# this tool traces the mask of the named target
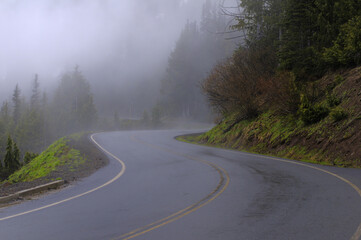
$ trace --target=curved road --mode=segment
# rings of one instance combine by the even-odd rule
[[[183,239],[223,239],[227,240],[236,239],[338,239],[360,239],[361,231],[361,169],[344,169],[314,165],[234,151],[187,144],[174,140],[174,136],[190,132],[188,131],[131,131],[102,133],[94,136],[95,141],[108,152],[110,159],[109,165],[101,169],[91,176],[67,188],[15,206],[0,209],[0,240],[31,239],[29,240],[52,239]]]

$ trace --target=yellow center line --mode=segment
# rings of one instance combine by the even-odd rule
[[[213,163],[184,154],[178,153],[169,149],[165,148],[149,143],[136,139],[133,134],[132,138],[133,140],[158,149],[174,154],[188,158],[193,160],[198,161],[211,166],[218,171],[222,178],[222,172],[226,176],[227,180],[226,184],[220,192],[215,196],[210,199],[206,202],[196,207],[191,206],[176,213],[168,217],[148,225],[142,228],[137,229],[129,233],[123,235],[115,239],[121,239],[125,240],[133,238],[160,227],[176,220],[202,207],[212,201],[220,195],[225,189],[229,183],[229,176],[227,172],[222,168],[218,166]],[[319,171],[323,172],[337,178],[352,187],[358,194],[361,198],[361,189],[357,185],[353,183],[349,180],[337,174],[321,168],[311,165],[306,164],[299,162],[283,159],[261,155],[257,155],[257,157],[268,159],[281,162],[288,163],[310,168]],[[350,240],[360,240],[361,236],[361,222],[360,224]],[[253,154],[243,152],[239,152],[240,154],[250,156],[256,156]],[[145,231],[138,232],[142,230]],[[127,236],[130,237],[123,238]],[[169,220],[167,219],[172,218]]]
[[[6,220],[20,216],[31,213],[35,212],[48,208],[64,203],[94,192],[104,187],[109,185],[118,179],[124,174],[126,167],[123,161],[118,158],[114,155],[101,146],[98,142],[95,141],[93,137],[99,133],[95,134],[92,134],[90,138],[101,150],[108,154],[113,158],[115,159],[121,164],[122,168],[120,172],[113,178],[107,182],[102,185],[85,192],[71,197],[54,203],[37,208],[27,211],[16,214],[9,216],[1,218],[0,217],[0,221],[2,221]]]
[[[220,176],[220,180],[216,188],[209,194],[205,197],[199,201],[171,215],[144,226],[122,235],[113,239],[121,239],[126,240],[134,238],[144,234],[161,227],[165,225],[175,221],[197,210],[208,204],[214,200],[222,194],[228,186],[230,181],[229,175],[226,170],[220,167],[213,163],[200,159],[184,154],[178,153],[169,149],[165,148],[149,143],[136,139],[132,134],[132,140],[154,148],[187,158],[196,161],[200,162],[209,166],[216,170]]]
[[[221,179],[217,187],[207,196],[198,202],[175,213],[145,226],[134,230],[128,233],[122,235],[115,239],[131,239],[141,235],[175,221],[195,211],[211,202],[221,195],[229,185],[230,179],[226,170],[213,163],[200,159],[184,154],[178,153],[169,149],[164,148],[148,143],[142,141],[132,136],[133,140],[152,147],[196,161],[201,162],[214,168],[219,174]],[[91,135],[91,140],[103,151],[119,162],[122,167],[121,171],[112,179],[102,185],[80,194],[48,205],[6,217],[0,218],[0,221],[2,221],[38,211],[58,205],[94,192],[104,187],[109,185],[121,177],[124,173],[126,169],[124,162],[108,151],[95,141],[94,136],[100,133]],[[318,167],[298,162],[282,159],[260,155],[256,156],[266,159],[269,159],[281,162],[289,163],[314,169],[325,173],[335,177],[352,187],[358,194],[361,198],[361,189],[349,180],[335,173],[322,169]],[[350,239],[351,240],[359,240],[361,236],[361,222],[356,231]],[[242,155],[254,156],[256,155],[252,154],[241,152]]]

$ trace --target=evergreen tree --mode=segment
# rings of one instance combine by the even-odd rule
[[[40,91],[39,89],[40,85],[38,80],[38,76],[39,75],[35,74],[35,77],[33,81],[32,93],[30,103],[31,109],[34,110],[38,109],[40,104]]]
[[[46,110],[48,104],[48,100],[47,93],[45,92],[43,92],[41,100],[41,108],[44,110]]]
[[[188,117],[192,116],[195,110],[194,108],[197,88],[196,90],[197,81],[202,78],[202,74],[194,65],[195,51],[196,53],[200,42],[200,36],[197,24],[196,22],[187,22],[187,23],[180,36],[179,40],[177,41],[175,50],[172,52],[170,56],[166,75],[162,82],[163,104],[169,115],[174,116]]]
[[[10,136],[9,134],[7,142],[6,152],[4,160],[4,166],[5,168],[10,174],[19,169],[20,165],[20,151],[16,143],[14,143]]]
[[[13,142],[9,134],[7,141],[6,150],[6,152],[4,160],[4,166],[7,170],[11,171],[13,164],[12,165],[13,159]]]
[[[44,146],[45,133],[46,129],[45,128],[47,125],[45,121],[45,107],[40,101],[40,96],[38,76],[36,73],[33,83],[32,94],[30,100],[30,109],[28,106],[23,112],[15,127],[14,128],[15,138],[17,141],[21,150],[28,151],[41,151]],[[26,106],[25,99],[22,105]]]
[[[19,169],[20,167],[20,151],[16,143],[14,141],[13,149],[14,147],[13,156],[12,167],[12,171],[15,171]]]
[[[232,28],[245,31],[247,36],[246,47],[250,47],[261,43],[260,46],[273,46],[276,53],[277,51],[279,69],[283,70],[292,71],[295,75],[297,81],[311,80],[319,77],[331,66],[340,65],[347,66],[356,65],[360,62],[359,51],[360,47],[357,44],[359,37],[359,22],[356,17],[361,15],[361,0],[306,0],[302,1],[294,0],[240,0],[240,6],[244,11],[236,16],[236,23]]]
[[[0,111],[1,117],[4,121],[8,122],[10,119],[10,112],[9,105],[8,101],[5,101],[5,103],[4,101]]]
[[[227,17],[221,14],[213,0],[207,0],[203,6],[202,18],[200,22],[200,28],[197,22],[187,22],[182,31],[173,51],[169,56],[167,69],[161,84],[161,96],[160,104],[164,112],[163,114],[173,117],[190,118],[201,120],[207,120],[210,115],[210,110],[205,98],[200,88],[200,82],[217,62],[231,55],[236,45],[233,41],[229,41],[225,40],[225,36],[219,33],[227,32]]]
[[[14,90],[12,99],[13,103],[13,120],[15,124],[17,124],[20,118],[21,114],[21,100],[20,96],[21,92],[19,87],[18,84],[17,84]]]
[[[361,16],[358,16],[351,19],[345,24],[340,27],[341,31],[339,35],[334,42],[332,47],[326,49],[323,55],[325,62],[335,67],[344,66],[356,66],[361,64]]]
[[[40,155],[35,153],[30,152],[26,152],[23,159],[23,163],[26,164],[30,163],[32,160],[38,156]]]
[[[51,106],[51,128],[55,131],[55,135],[60,136],[76,131],[87,130],[91,129],[97,121],[97,112],[94,104],[90,86],[88,82],[79,70],[77,65],[74,70],[63,75],[55,94],[54,100]]]
[[[298,80],[307,79],[306,77],[317,65],[317,54],[313,40],[313,30],[315,27],[315,22],[313,19],[311,9],[311,0],[307,1],[288,0],[285,9],[285,16],[282,22],[283,26],[285,29],[281,45],[281,49],[279,53],[281,68],[295,72]]]
[[[43,146],[43,139],[45,135],[45,121],[44,116],[41,111],[31,110],[27,110],[23,115],[19,121],[14,131],[15,135],[15,138],[19,144],[20,148],[24,151],[33,151],[38,152],[42,150]]]
[[[0,120],[2,129],[0,131],[0,138],[3,137],[4,138],[4,142],[2,143],[5,143],[6,139],[6,134],[4,133],[11,131],[13,123],[11,115],[11,110],[8,101],[4,101],[0,111]],[[0,144],[0,145],[1,146],[4,146],[6,144]],[[0,156],[2,151],[0,150]],[[0,143],[2,142],[1,139],[0,139]],[[0,149],[2,148],[0,146]]]

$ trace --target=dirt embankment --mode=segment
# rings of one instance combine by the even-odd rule
[[[90,175],[107,164],[108,162],[108,157],[93,144],[89,138],[88,134],[81,134],[74,137],[66,137],[66,145],[62,152],[54,153],[60,157],[65,153],[63,151],[74,150],[78,153],[79,157],[70,159],[62,158],[60,163],[55,169],[45,176],[36,179],[32,181],[23,181],[15,183],[4,182],[0,188],[0,196],[5,196],[20,191],[61,179],[65,181],[65,183],[70,183]]]
[[[306,124],[297,116],[281,116],[271,111],[261,114],[258,118],[251,120],[240,120],[235,116],[230,116],[224,120],[214,128],[208,132],[199,136],[185,137],[186,140],[204,144],[229,148],[265,154],[318,163],[346,167],[361,167],[361,67],[350,69],[327,75],[314,84],[314,89],[317,96],[316,104],[324,106],[329,109],[329,114],[319,122],[311,124]]]

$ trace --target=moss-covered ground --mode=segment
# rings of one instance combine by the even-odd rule
[[[72,148],[69,144],[70,139],[76,140],[81,138],[81,134],[77,134],[67,138],[62,138],[55,142],[51,145],[43,152],[35,158],[30,162],[14,173],[9,177],[7,181],[11,183],[24,182],[32,181],[36,179],[48,176],[52,172],[56,170],[58,166],[67,165],[72,170],[84,163],[86,160],[77,149]]]
[[[6,180],[0,183],[0,196],[5,196],[15,192],[30,188],[57,180],[63,180],[66,182],[73,182],[80,178],[86,177],[93,173],[98,169],[104,166],[108,163],[108,159],[89,139],[87,133],[78,133],[70,136],[64,137],[58,140],[51,145],[37,157],[33,159],[27,164],[23,165],[19,170],[15,172]]]

